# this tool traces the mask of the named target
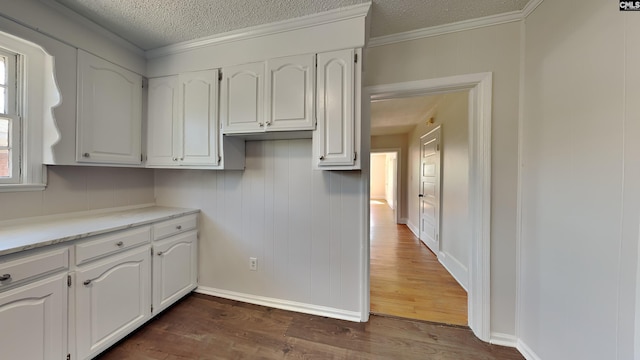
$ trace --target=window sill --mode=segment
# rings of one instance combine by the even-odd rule
[[[41,191],[45,190],[46,186],[46,184],[0,184],[0,193],[3,192],[13,192],[34,191]]]

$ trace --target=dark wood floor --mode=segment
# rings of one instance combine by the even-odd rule
[[[393,211],[385,201],[371,201],[371,237],[370,286],[370,305],[372,313],[389,315],[456,325],[467,325],[467,293],[448,272],[433,253],[416,237],[406,225],[399,225],[395,223]]]
[[[516,350],[484,343],[479,340],[466,328],[442,325],[427,322],[377,316],[372,315],[368,323],[356,323],[285,311],[197,294],[192,294],[160,315],[136,332],[100,356],[100,360],[134,360],[221,359],[413,359],[455,360],[524,359]]]

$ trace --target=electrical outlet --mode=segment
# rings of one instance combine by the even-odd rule
[[[257,271],[257,258],[253,257],[250,257],[249,260],[249,270],[253,271]]]

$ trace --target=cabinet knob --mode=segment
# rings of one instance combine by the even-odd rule
[[[259,127],[263,127],[265,125],[262,123],[263,122],[259,123]]]
[[[267,121],[266,124],[266,126],[270,126],[271,124],[271,122]]]
[[[86,158],[89,158],[90,156],[90,154],[86,152],[81,155]]]
[[[92,280],[88,279],[90,280],[86,280],[82,283],[86,286],[87,286],[91,284]]]
[[[181,230],[182,228],[182,226],[181,225],[177,225],[176,228],[177,230]]]
[[[162,253],[164,252],[161,251],[157,252],[158,257],[159,256],[162,256],[164,254]]]
[[[324,156],[321,156],[320,155],[319,160],[323,161],[321,160],[324,160]]]
[[[6,281],[10,279],[11,279],[11,275],[9,274],[4,274],[0,276],[0,281]]]
[[[120,241],[116,243],[116,246],[121,247],[125,244],[121,241]]]
[[[171,160],[175,161],[178,161],[178,158],[174,158]]]

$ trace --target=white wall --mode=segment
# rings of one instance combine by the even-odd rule
[[[420,123],[409,135],[409,149],[408,166],[409,223],[414,229],[418,229],[419,223],[419,206],[418,199],[419,189],[421,137],[437,126],[442,125],[441,132],[442,172],[441,191],[441,218],[439,259],[466,289],[468,282],[468,267],[470,247],[470,224],[468,214],[469,209],[468,194],[469,182],[468,133],[468,105],[469,91],[445,94],[434,111],[434,124]]]
[[[382,153],[371,153],[370,188],[370,199],[386,199],[386,154]]]
[[[398,184],[399,199],[396,199],[397,205],[395,210],[400,212],[399,217],[402,223],[406,222],[408,216],[407,199],[407,171],[408,141],[407,134],[393,134],[395,135],[372,136],[371,139],[371,150],[392,149],[400,149],[400,156],[397,160],[397,164],[400,168],[400,178]]]
[[[13,192],[0,192],[0,221],[20,218],[99,209],[124,206],[128,206],[154,203],[154,184],[153,171],[148,169],[106,168],[61,166],[47,166],[48,181],[47,188],[43,191]]]
[[[385,198],[388,204],[392,209],[396,210],[397,184],[397,179],[396,181],[397,173],[397,153],[385,153],[385,166],[386,170],[385,179]]]
[[[362,177],[359,171],[313,171],[311,160],[311,140],[250,141],[246,143],[246,171],[156,170],[155,179],[157,204],[201,208],[199,284],[203,287],[324,307],[360,314],[361,249],[362,229],[360,225],[364,220]],[[251,256],[258,257],[258,271],[249,271],[248,262]]]
[[[493,72],[492,156],[491,239],[491,332],[510,335],[515,335],[516,261],[515,257],[517,186],[518,112],[520,73],[520,23],[509,23],[371,48],[367,52],[365,85],[378,85],[472,73]]]
[[[640,18],[637,13],[619,12],[617,2],[586,0],[582,1],[544,1],[526,21],[525,88],[522,139],[522,231],[520,256],[519,337],[523,344],[541,359],[631,359],[633,355],[634,317],[640,197],[640,83],[640,48],[637,36],[640,32]]]

